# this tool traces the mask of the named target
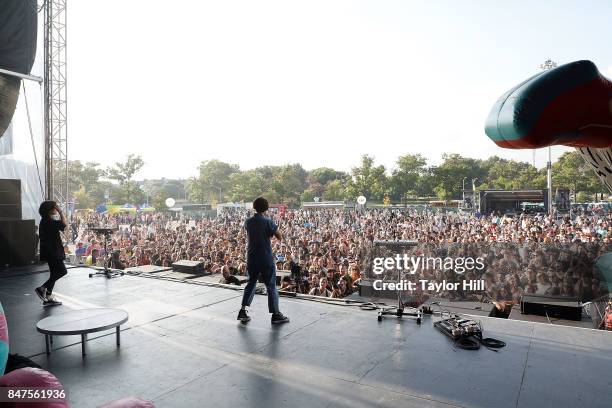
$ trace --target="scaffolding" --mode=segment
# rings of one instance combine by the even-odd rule
[[[46,199],[56,201],[67,213],[69,200],[67,186],[68,182],[67,129],[67,108],[66,33],[66,0],[45,0],[43,5],[44,9],[44,124],[45,150],[45,191]]]

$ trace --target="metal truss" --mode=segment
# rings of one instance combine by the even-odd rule
[[[66,28],[66,0],[45,0],[44,6],[44,111],[45,155],[46,199],[55,200],[66,212],[68,209],[68,178],[67,172],[68,166],[67,123],[67,111]]]

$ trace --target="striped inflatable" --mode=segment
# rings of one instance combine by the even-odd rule
[[[0,377],[4,374],[8,357],[9,345],[8,333],[8,329],[6,319],[1,303],[0,304]]]
[[[576,149],[594,170],[600,180],[608,189],[612,194],[612,148],[603,148],[581,147]]]

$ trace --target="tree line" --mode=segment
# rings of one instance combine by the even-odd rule
[[[403,203],[420,198],[436,198],[442,200],[461,199],[463,188],[470,189],[473,183],[477,189],[541,189],[546,187],[546,168],[539,169],[528,163],[493,156],[485,160],[469,158],[456,154],[444,154],[440,165],[430,165],[425,157],[419,154],[408,154],[398,157],[392,169],[376,163],[372,156],[363,155],[357,165],[347,172],[325,167],[307,170],[297,163],[278,166],[263,166],[243,171],[238,165],[215,160],[201,161],[196,175],[188,179],[180,180],[167,179],[136,181],[135,177],[145,164],[141,156],[129,155],[126,160],[104,169],[94,162],[70,161],[68,167],[69,191],[77,203],[77,208],[91,208],[100,203],[122,204],[127,203],[140,204],[147,201],[157,208],[164,208],[163,202],[167,197],[205,204],[229,201],[248,202],[261,195],[267,197],[271,202],[295,205],[318,198],[328,201],[353,200],[361,194],[371,201]],[[577,152],[565,152],[553,165],[553,188],[569,188],[577,201],[591,200],[595,194],[604,193],[604,189],[594,173]]]

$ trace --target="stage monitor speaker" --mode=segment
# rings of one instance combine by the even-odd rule
[[[35,231],[35,224],[34,220],[0,220],[0,266],[19,266],[31,264],[36,260],[37,238]]]
[[[359,286],[359,295],[364,297],[368,297],[390,299],[397,299],[397,291],[388,289],[378,290],[374,289],[373,280],[363,279]]]
[[[173,270],[179,272],[197,275],[204,275],[204,266],[202,262],[196,261],[184,260],[180,260],[173,263],[172,266]]]
[[[10,255],[11,251],[11,232],[9,222],[0,220],[0,268],[9,265],[11,257]]]
[[[581,304],[578,299],[567,297],[539,295],[523,295],[521,301],[521,314],[531,314],[569,320],[580,321],[582,318],[582,309]]]
[[[21,197],[21,181],[12,179],[0,179],[0,220],[19,220],[22,218]]]

